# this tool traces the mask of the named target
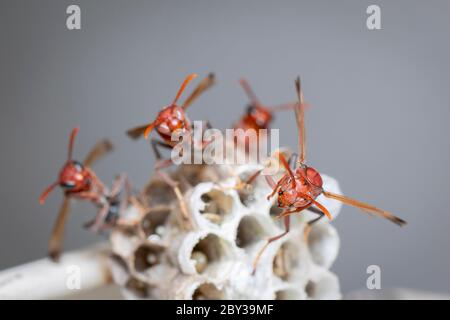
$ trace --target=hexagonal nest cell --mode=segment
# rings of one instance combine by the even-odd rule
[[[162,256],[163,251],[164,253],[164,248],[160,246],[148,244],[142,244],[135,250],[134,257],[134,269],[138,272],[144,272],[155,266],[161,262]]]
[[[275,300],[296,300],[302,297],[301,293],[296,290],[292,289],[280,289],[282,290],[277,290],[275,293]]]
[[[218,289],[214,284],[208,283],[204,283],[197,287],[192,296],[193,301],[194,300],[220,300],[225,299],[225,293],[221,290]]]
[[[318,223],[313,226],[309,234],[307,243],[308,245],[308,249],[313,260],[317,265],[327,268],[331,267],[332,264],[337,256],[339,247],[339,242],[337,234],[334,229],[329,228],[329,225],[323,224]]]
[[[135,278],[130,278],[127,282],[124,287],[127,291],[136,298],[139,298],[144,299],[149,297],[150,290],[149,286],[145,283]]]
[[[318,280],[309,280],[305,288],[305,291],[309,299],[340,299],[339,287],[339,283],[336,277],[332,273],[327,272],[327,273],[322,274]]]
[[[195,265],[196,271],[200,274],[206,273],[211,267],[213,267],[227,259],[231,259],[231,251],[230,244],[225,240],[214,234],[209,234],[199,241],[195,246],[192,251],[191,255],[191,259],[195,261]]]
[[[167,205],[171,203],[176,197],[174,192],[171,186],[170,186],[165,182],[159,179],[152,179],[147,185],[144,189],[144,193],[147,198],[147,202],[153,206],[162,205]]]
[[[200,164],[186,164],[181,167],[179,171],[176,172],[175,177],[179,179],[183,190],[190,188],[197,185],[202,182],[212,181],[216,181],[219,179],[219,175],[215,169],[211,166]]]
[[[214,189],[204,194],[201,197],[201,201],[205,202],[205,206],[201,213],[203,217],[216,224],[220,224],[226,220],[228,215],[231,213],[233,206],[233,198],[222,191],[218,189]]]
[[[253,176],[251,175],[255,173],[249,174],[250,173],[247,173],[239,175],[239,180],[243,185],[241,188],[237,189],[238,194],[241,202],[244,206],[249,207],[253,204],[254,204],[256,200],[254,190],[256,186],[256,182],[254,181],[247,181]]]
[[[276,219],[277,216],[283,212],[283,209],[279,208],[277,204],[276,203],[272,205],[270,209],[270,213],[269,211],[270,216],[274,219]]]
[[[268,234],[263,227],[256,217],[248,215],[242,218],[238,226],[236,240],[236,245],[241,248],[246,249],[250,249],[254,245],[262,240],[265,240],[268,236]]]
[[[277,251],[274,257],[272,267],[273,265],[273,273],[278,277],[284,280],[288,280],[291,273],[291,270],[297,267],[299,263],[299,259],[298,248],[293,244],[289,242],[285,242]]]
[[[340,297],[339,284],[336,276],[328,270],[339,250],[339,240],[337,232],[325,219],[311,229],[309,243],[305,243],[304,233],[305,219],[292,219],[291,230],[287,236],[270,244],[260,257],[256,272],[252,275],[254,259],[269,237],[282,233],[284,229],[283,220],[274,218],[283,211],[266,200],[268,188],[262,178],[252,183],[252,189],[232,188],[255,173],[255,165],[226,165],[220,166],[182,165],[170,176],[180,183],[181,194],[185,199],[189,219],[182,219],[179,200],[171,187],[159,179],[153,179],[142,192],[147,198],[143,202],[149,207],[149,211],[139,216],[139,224],[128,230],[115,229],[111,231],[110,240],[115,257],[111,259],[116,267],[111,269],[114,280],[121,288],[126,298],[135,299],[275,299],[334,299]],[[330,192],[341,193],[332,185],[324,185]]]
[[[162,229],[168,218],[171,212],[170,208],[166,206],[161,206],[152,209],[143,217],[140,223],[140,227],[146,237],[148,237],[152,234],[157,234],[162,237]]]

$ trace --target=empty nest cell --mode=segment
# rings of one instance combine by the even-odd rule
[[[238,226],[236,240],[236,245],[241,248],[247,249],[258,242],[267,238],[268,234],[267,233],[259,221],[254,216],[248,215],[242,218]]]
[[[204,283],[197,287],[192,296],[193,301],[194,300],[222,300],[226,298],[225,293],[221,290],[218,289],[214,284],[208,283]]]
[[[217,181],[219,178],[219,176],[215,169],[210,166],[202,164],[186,164],[181,167],[179,171],[176,172],[176,177],[181,184],[183,190],[197,185],[202,182]]]
[[[327,268],[331,267],[332,264],[337,256],[339,247],[339,242],[337,234],[329,225],[321,224],[317,224],[312,227],[308,237],[308,250],[314,263],[323,267]]]
[[[325,272],[319,279],[315,280],[309,280],[305,288],[305,291],[309,299],[337,299],[340,297],[339,290],[339,284],[337,278],[331,274]]]
[[[150,289],[148,285],[141,281],[135,278],[130,278],[124,286],[127,291],[133,296],[137,298],[148,298],[150,295]]]
[[[272,205],[270,209],[270,216],[274,219],[280,214],[284,211],[276,205],[278,204],[276,204],[276,203]],[[277,220],[279,220],[278,218]]]
[[[297,290],[291,289],[280,289],[282,290],[277,290],[275,293],[275,300],[296,300],[302,298],[302,295]]]
[[[170,186],[165,182],[161,180],[157,179],[153,179],[145,188],[144,192],[147,197],[147,202],[153,206],[162,205],[166,205],[172,202],[176,197],[174,192],[171,186]]]

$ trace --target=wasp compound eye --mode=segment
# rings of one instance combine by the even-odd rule
[[[248,105],[246,109],[246,111],[249,115],[250,114],[254,113],[256,109],[254,105]]]
[[[73,189],[75,186],[75,182],[71,181],[65,181],[60,183],[60,186],[65,189]]]

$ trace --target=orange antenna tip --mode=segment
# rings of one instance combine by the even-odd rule
[[[42,194],[39,199],[39,202],[42,206],[45,203],[46,199],[50,193],[58,184],[58,182],[55,182],[49,186]]]
[[[179,99],[181,95],[185,89],[188,83],[190,82],[198,76],[196,73],[191,73],[193,74],[188,75],[185,79],[180,88],[173,102],[172,101],[172,105],[175,105]]]
[[[144,138],[147,139],[148,139],[149,136],[154,127],[154,126],[153,122],[152,124],[148,125],[144,132]]]
[[[72,157],[73,148],[74,142],[78,133],[79,129],[79,127],[77,126],[72,129],[69,140],[68,153],[68,159],[69,161]]]

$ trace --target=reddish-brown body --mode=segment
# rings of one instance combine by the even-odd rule
[[[279,184],[278,193],[278,207],[283,208],[301,208],[313,204],[311,199],[315,200],[323,191],[322,186],[323,183],[320,174],[314,169],[310,167],[304,168],[298,167],[293,174],[294,178],[293,180],[288,173],[285,174]],[[304,195],[311,197],[307,199]]]
[[[250,100],[250,104],[242,118],[234,125],[234,129],[245,129],[243,130],[251,129],[256,130],[265,129],[269,129],[270,125],[274,118],[273,113],[276,111],[289,110],[294,109],[295,103],[288,103],[269,107],[262,104],[256,96],[251,88],[249,84],[246,79],[241,79],[240,83],[245,92]]]
[[[180,130],[183,135],[186,133],[191,132],[192,130],[191,124],[185,113],[184,109],[176,105],[170,105],[161,110],[158,115],[154,123],[155,129],[157,132],[166,143],[173,146],[178,142],[176,141],[172,141],[171,137],[174,132]]]
[[[107,140],[103,140],[96,144],[83,162],[83,163],[72,159],[72,152],[74,141],[79,130],[78,128],[74,128],[71,133],[69,141],[69,146],[68,159],[60,171],[56,182],[50,185],[42,194],[40,198],[40,203],[43,204],[51,191],[57,186],[61,187],[66,197],[75,197],[79,199],[91,201],[97,206],[103,206],[106,201],[105,187],[103,183],[89,167],[92,164],[99,158],[112,149],[112,144]]]
[[[267,138],[267,133],[266,131],[262,137],[260,130],[268,130],[274,118],[273,113],[277,111],[293,109],[295,104],[291,103],[270,107],[263,105],[256,96],[248,83],[245,79],[241,79],[240,83],[250,100],[250,104],[245,113],[233,126],[234,129],[241,129],[245,131],[252,130],[255,134],[256,138],[260,139]],[[255,142],[250,140],[250,134],[242,136],[243,135],[235,136],[235,143],[243,147],[246,153],[248,154]]]
[[[66,194],[73,194],[90,191],[92,187],[92,175],[90,171],[83,166],[79,161],[69,160],[61,170],[58,178],[59,184],[63,189]]]
[[[162,142],[165,146],[174,147],[177,143],[177,141],[172,141],[172,134],[176,133],[180,133],[183,135],[192,131],[191,123],[186,114],[186,110],[197,97],[214,84],[214,75],[211,74],[202,81],[181,106],[177,104],[178,100],[189,82],[196,78],[197,74],[190,74],[183,82],[175,98],[171,104],[165,107],[159,112],[154,121],[146,125],[136,127],[127,131],[127,133],[131,138],[136,139],[142,136],[148,138],[152,130],[155,130],[163,140]]]
[[[319,214],[319,217],[308,222],[305,234],[307,239],[308,233],[312,225],[326,215],[331,220],[332,218],[327,209],[315,199],[320,195],[357,207],[369,213],[380,216],[387,219],[400,226],[407,223],[391,213],[370,205],[348,197],[330,192],[323,189],[323,183],[320,173],[313,168],[306,165],[305,160],[305,141],[304,108],[303,96],[299,77],[296,81],[297,96],[299,100],[295,108],[297,124],[299,131],[299,158],[294,169],[291,169],[283,154],[278,153],[279,160],[286,172],[277,183],[269,176],[265,178],[273,189],[272,193],[268,197],[268,199],[277,194],[277,206],[283,210],[278,217],[284,219],[285,230],[282,234],[269,238],[266,244],[261,249],[256,256],[253,263],[253,274],[256,270],[257,264],[262,254],[270,243],[283,237],[290,231],[290,215],[308,209]],[[252,182],[261,171],[260,171],[250,178]]]
[[[58,185],[62,188],[66,196],[75,196],[79,198],[85,198],[92,201],[100,201],[104,187],[103,183],[98,178],[89,166],[99,155],[109,151],[112,147],[109,141],[104,140],[97,144],[93,151],[96,152],[91,152],[83,164],[80,162],[72,159],[72,153],[74,141],[79,130],[78,128],[74,128],[71,133],[69,141],[68,158],[65,164],[60,171],[56,182],[49,186],[43,193],[40,198],[40,203],[43,204],[51,191]]]
[[[189,82],[196,78],[198,74],[191,74],[186,77],[172,103],[161,110],[154,121],[146,125],[135,127],[126,132],[131,138],[136,139],[144,136],[147,140],[152,130],[155,130],[162,139],[162,141],[152,138],[151,143],[153,150],[158,161],[155,166],[155,170],[160,177],[172,187],[180,203],[182,213],[184,218],[188,219],[187,208],[177,182],[173,180],[170,176],[160,170],[173,164],[172,159],[163,159],[158,147],[163,147],[168,149],[172,149],[179,143],[179,139],[183,139],[190,134],[193,130],[191,123],[187,117],[186,110],[200,95],[214,84],[215,78],[213,74],[209,74],[206,78],[201,81],[190,95],[180,107],[177,103],[179,99]],[[203,141],[199,141],[201,148],[207,144]],[[178,139],[171,140],[174,133],[176,134]]]
[[[69,141],[68,158],[66,162],[60,171],[56,182],[52,184],[44,191],[39,199],[40,203],[43,204],[50,193],[55,187],[60,186],[64,193],[64,200],[55,223],[49,245],[49,253],[52,258],[56,260],[60,253],[65,224],[69,211],[69,203],[70,199],[75,198],[92,202],[98,209],[98,213],[95,220],[87,224],[94,229],[99,230],[105,222],[114,223],[117,215],[117,208],[120,203],[118,197],[121,191],[124,182],[126,178],[123,175],[117,178],[111,191],[107,190],[104,185],[90,168],[93,163],[112,149],[112,144],[107,140],[102,140],[93,147],[86,158],[82,163],[72,159],[72,153],[74,141],[78,132],[78,128],[74,128],[71,133]]]
[[[255,130],[258,136],[260,129],[268,129],[273,118],[272,112],[269,110],[261,106],[249,106],[244,116],[234,125],[234,129],[241,129],[246,130],[250,129]]]

